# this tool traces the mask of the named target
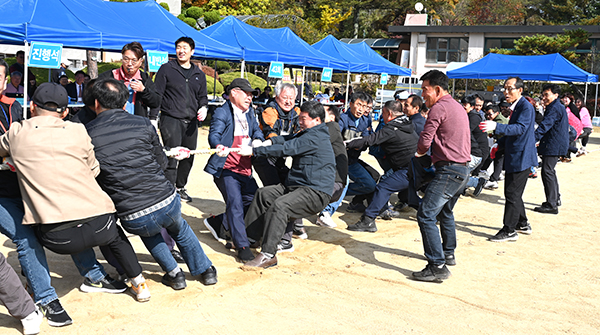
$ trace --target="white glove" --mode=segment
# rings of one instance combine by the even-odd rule
[[[415,153],[415,157],[421,157],[427,155],[425,154],[419,154],[418,151]]]
[[[253,150],[252,146],[248,146],[250,145],[246,146],[242,146],[240,152],[239,150],[239,155],[244,156],[252,156],[253,152]]]
[[[496,129],[496,125],[497,125],[495,121],[491,121],[487,120],[489,121],[483,121],[479,124],[479,128],[484,132],[494,131]]]
[[[16,168],[15,167],[14,162],[10,156],[8,156],[3,158],[3,163],[8,166],[11,172],[16,172]]]
[[[263,147],[272,145],[272,141],[270,139],[263,141],[260,140],[260,139],[256,139],[252,141],[252,148]]]
[[[175,147],[170,150],[170,152],[175,154],[175,155],[171,157],[174,158],[177,160],[182,160],[190,157],[190,151],[188,148],[182,147]]]
[[[197,115],[197,120],[201,122],[205,120],[207,115],[208,110],[206,106],[203,106],[198,110]]]
[[[229,148],[222,145],[218,145],[216,148],[217,150],[216,155],[220,157],[227,157],[229,153]]]
[[[158,120],[156,119],[154,120],[150,120],[150,122],[154,127],[157,132],[158,132]]]

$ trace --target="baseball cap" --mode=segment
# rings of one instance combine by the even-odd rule
[[[257,92],[250,84],[248,80],[243,78],[236,78],[228,85],[227,94],[228,92],[228,95],[233,88],[238,88],[246,92],[250,92],[254,94],[258,93]]]
[[[408,91],[404,90],[405,91],[397,92],[395,95],[395,99],[406,100],[410,95]]]
[[[42,84],[36,89],[32,99],[33,103],[43,109],[51,111],[59,112],[63,112],[66,108],[68,104],[68,96],[65,88],[61,85],[57,83],[51,83],[47,82]],[[57,108],[47,106],[48,103],[53,103],[57,105]]]

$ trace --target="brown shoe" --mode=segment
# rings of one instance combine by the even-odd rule
[[[244,264],[245,267],[250,267],[269,268],[269,267],[277,265],[277,257],[275,256],[272,258],[267,257],[266,255],[261,252],[252,260]]]

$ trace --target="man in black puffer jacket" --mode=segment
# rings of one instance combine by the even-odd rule
[[[185,277],[160,234],[160,230],[164,227],[176,242],[193,276],[201,276],[200,281],[207,286],[217,282],[216,270],[204,252],[196,236],[181,215],[181,205],[179,196],[174,187],[165,176],[164,171],[167,164],[167,158],[159,141],[154,127],[147,118],[132,115],[121,109],[128,97],[127,88],[119,81],[111,78],[98,80],[92,89],[92,94],[95,99],[97,118],[85,125],[94,146],[94,150],[101,170],[97,180],[101,187],[112,199],[123,227],[130,233],[139,235],[152,255],[166,273],[162,279],[162,283],[176,290],[186,288]],[[189,157],[189,150],[180,148],[183,153],[176,158],[180,159]]]
[[[392,193],[401,191],[408,188],[408,167],[410,160],[415,154],[417,147],[418,137],[411,122],[407,116],[403,114],[402,103],[398,101],[389,101],[383,106],[382,118],[386,125],[378,131],[366,137],[355,139],[347,143],[347,149],[353,149],[364,150],[369,147],[379,145],[385,153],[384,157],[390,164],[393,173],[387,173],[376,186],[372,200],[358,223],[348,226],[348,230],[354,231],[377,232],[375,218],[387,203]]]

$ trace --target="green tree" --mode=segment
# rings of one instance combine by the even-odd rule
[[[491,49],[490,52],[495,53],[513,55],[542,55],[555,53],[559,53],[572,62],[582,68],[586,68],[585,56],[581,55],[569,50],[581,44],[588,42],[591,34],[582,29],[577,29],[573,30],[567,30],[563,33],[555,36],[549,36],[541,34],[530,36],[524,36],[514,42],[514,48],[510,50],[506,49]]]
[[[288,27],[297,35],[309,44],[313,44],[326,37],[326,33],[319,30],[302,19],[293,15],[288,15],[268,16],[265,15],[247,20],[246,23],[256,27],[265,28],[275,28]]]

